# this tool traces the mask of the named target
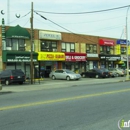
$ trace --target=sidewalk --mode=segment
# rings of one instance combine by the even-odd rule
[[[120,78],[113,78],[109,79],[111,78],[102,79],[86,78],[82,78],[78,81],[74,81],[58,80],[53,80],[49,78],[46,78],[42,80],[41,79],[39,83],[39,81],[35,81],[35,84],[32,84],[26,83],[22,85],[17,84],[6,86],[7,85],[3,85],[3,88],[0,92],[0,93],[3,92],[19,92],[39,90],[48,89],[60,88],[76,86],[84,85],[99,84],[119,82],[125,82],[125,77],[121,77],[123,78],[118,79]]]

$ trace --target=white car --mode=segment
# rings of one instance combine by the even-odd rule
[[[127,69],[125,69],[125,74],[127,74]],[[130,69],[128,70],[129,72],[130,75]]]
[[[54,71],[52,71],[49,75],[49,77],[53,79],[53,80],[56,79],[60,79],[73,80],[78,80],[82,77],[81,76],[80,74],[76,74],[76,73],[70,70],[66,69],[58,69]]]
[[[119,68],[110,68],[109,71],[114,71],[112,72],[116,73],[117,77],[120,76],[124,76],[125,74],[124,70]]]

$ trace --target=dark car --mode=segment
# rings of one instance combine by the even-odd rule
[[[2,84],[4,84],[8,85],[12,83],[16,83],[23,84],[25,81],[25,75],[23,71],[21,70],[15,69],[17,70],[5,70],[0,73],[0,79]]]
[[[99,78],[103,78],[110,77],[110,74],[108,70],[106,69],[91,69],[91,70],[84,72],[81,73],[81,76],[84,77],[89,77],[92,78],[90,77]]]

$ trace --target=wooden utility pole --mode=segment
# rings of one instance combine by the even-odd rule
[[[31,4],[31,16],[30,20],[31,28],[31,47],[30,58],[31,58],[30,62],[31,60],[30,65],[30,72],[31,84],[33,84],[34,75],[33,70],[33,41],[34,43],[33,34],[33,1]]]

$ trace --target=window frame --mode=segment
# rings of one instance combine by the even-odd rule
[[[86,44],[86,53],[95,54],[97,54],[97,44]]]
[[[13,38],[6,38],[6,47],[11,47],[11,51],[12,50],[25,51],[25,39]],[[13,44],[16,44],[14,42],[15,40],[17,44],[14,46],[18,46],[18,48],[17,49],[13,49]],[[23,41],[23,46],[20,47],[20,41]],[[10,45],[9,46],[9,44],[10,44]]]
[[[100,46],[100,54],[114,54],[110,52],[112,51],[111,50],[115,49],[112,47],[114,46]]]
[[[71,42],[70,43],[68,42],[64,42],[62,43],[61,44],[61,51],[64,52],[75,52],[75,43]],[[69,49],[67,51],[67,46]],[[64,44],[64,48],[63,46]],[[62,47],[63,47],[63,48],[62,49]]]
[[[41,43],[41,47],[40,50],[42,51],[53,52],[54,50],[57,51],[57,43],[58,45],[57,41],[53,41],[41,40],[40,45]],[[47,43],[47,47],[46,45]],[[44,44],[43,45],[43,43],[44,43]]]

